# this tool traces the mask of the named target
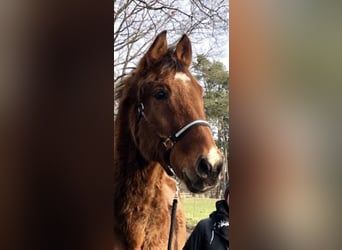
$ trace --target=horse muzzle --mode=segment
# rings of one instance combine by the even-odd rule
[[[217,182],[218,178],[223,166],[223,161],[222,157],[218,158],[214,161],[207,157],[200,156],[196,164],[195,169],[191,168],[185,168],[183,171],[183,178],[186,185],[189,190],[194,193],[202,193],[207,191],[215,186]]]

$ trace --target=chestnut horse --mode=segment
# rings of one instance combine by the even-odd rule
[[[138,63],[137,68],[115,88],[115,97],[119,102],[118,112],[115,120],[114,147],[114,250],[148,249],[167,250],[171,220],[171,210],[173,199],[178,191],[175,181],[172,177],[173,173],[184,182],[190,191],[196,193],[205,192],[216,184],[223,162],[222,154],[215,145],[210,128],[205,120],[205,116],[203,104],[203,90],[189,71],[192,58],[191,42],[187,36],[183,36],[174,48],[168,48],[166,37],[166,31],[159,34],[147,52]],[[182,203],[177,207],[173,232],[172,249],[182,249],[186,239],[186,227]]]

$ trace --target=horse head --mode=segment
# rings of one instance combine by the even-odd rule
[[[167,170],[170,165],[178,177],[183,180],[190,191],[195,193],[204,192],[213,187],[216,183],[223,164],[222,154],[215,144],[210,127],[205,120],[205,116],[203,100],[203,89],[189,71],[192,59],[192,51],[191,42],[185,34],[174,47],[168,48],[166,36],[166,30],[158,35],[147,52],[142,58],[132,76],[129,87],[126,91],[127,98],[127,105],[131,105],[128,115],[130,122],[130,132],[142,158],[147,162],[153,161],[158,162]]]

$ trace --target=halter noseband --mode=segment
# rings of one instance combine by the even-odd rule
[[[175,176],[175,174],[173,170],[170,166],[170,159],[171,150],[174,146],[176,142],[180,141],[181,138],[192,128],[196,126],[206,126],[210,128],[210,126],[209,122],[204,120],[199,119],[191,122],[187,124],[180,129],[175,133],[170,136],[165,138],[166,137],[160,136],[157,132],[157,134],[160,139],[166,150],[167,160],[166,160],[168,165],[167,168],[164,168],[166,172],[169,176]],[[147,118],[144,112],[144,107],[143,103],[140,102],[138,106],[138,115],[139,115],[138,119],[139,121],[142,116],[149,124],[153,125]]]
[[[165,147],[168,150],[172,148],[176,142],[180,140],[192,127],[200,125],[210,127],[210,125],[207,121],[203,120],[194,120],[183,127],[178,131],[172,135],[166,138],[167,139],[162,139],[162,143]]]

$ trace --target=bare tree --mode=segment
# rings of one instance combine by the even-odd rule
[[[157,34],[163,30],[168,30],[169,37],[179,37],[183,32],[191,36],[194,45],[205,40],[208,44],[204,46],[206,51],[200,51],[200,53],[212,53],[216,52],[220,53],[218,49],[223,46],[216,45],[221,42],[227,42],[228,24],[228,0],[144,0],[114,0],[114,84],[134,68],[139,58],[140,58]]]

